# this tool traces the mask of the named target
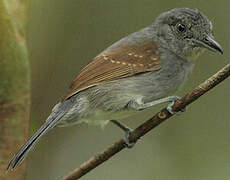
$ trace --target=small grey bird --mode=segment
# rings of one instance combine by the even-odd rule
[[[157,18],[153,24],[137,32],[133,33],[113,44],[93,59],[79,74],[71,84],[69,93],[54,107],[50,115],[42,126],[38,130],[20,149],[10,162],[7,169],[10,170],[16,168],[23,160],[29,151],[38,141],[38,140],[56,125],[63,126],[77,124],[83,122],[99,124],[104,125],[111,121],[126,131],[125,141],[127,146],[131,148],[132,144],[128,140],[130,129],[116,120],[129,116],[139,111],[158,104],[166,102],[171,102],[168,108],[169,112],[173,113],[171,106],[173,102],[180,97],[171,96],[182,86],[193,69],[195,61],[199,55],[205,48],[214,51],[223,52],[222,47],[213,39],[213,27],[211,22],[201,13],[197,10],[186,8],[177,8],[163,13]]]

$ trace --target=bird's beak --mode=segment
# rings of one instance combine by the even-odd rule
[[[217,51],[221,53],[222,54],[223,54],[223,50],[219,43],[214,40],[214,39],[209,36],[207,36],[202,40],[202,44],[203,42],[204,44],[203,43],[204,47],[212,51]]]
[[[215,52],[217,51],[221,53],[222,54],[223,54],[223,50],[221,46],[212,38],[210,36],[206,36],[203,40],[199,40],[193,39],[193,43],[194,41],[198,46],[203,47],[210,50]]]

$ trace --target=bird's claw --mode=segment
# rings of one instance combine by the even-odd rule
[[[127,129],[125,132],[124,143],[125,141],[125,146],[128,148],[132,148],[135,144],[137,142],[130,142],[129,139],[130,135],[132,131],[131,129]]]
[[[170,114],[174,115],[172,114],[178,114],[179,115],[185,112],[187,110],[185,108],[181,110],[176,112],[177,111],[173,111],[173,108],[172,108],[175,103],[175,101],[182,99],[181,98],[177,96],[173,96],[171,100],[171,103],[167,106],[167,110],[171,113]]]

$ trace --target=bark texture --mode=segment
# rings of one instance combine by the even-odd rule
[[[25,180],[25,162],[17,171],[13,172],[5,173],[9,161],[13,154],[25,140],[28,134],[29,120],[30,94],[30,76],[25,35],[26,13],[29,1],[25,0],[1,0],[0,3],[0,180]]]

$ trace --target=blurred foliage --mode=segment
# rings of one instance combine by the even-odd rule
[[[26,0],[21,0],[17,2],[14,0],[0,1],[0,173],[0,179],[5,180],[12,180],[10,179],[20,180],[25,179],[25,163],[20,167],[17,172],[9,174],[4,173],[9,161],[13,154],[24,141],[28,134],[30,101],[30,75],[27,52],[27,48],[25,42],[25,32]]]
[[[68,86],[76,74],[95,56],[108,46],[119,39],[152,23],[161,12],[177,7],[186,7],[197,8],[209,17],[213,21],[216,40],[220,43],[225,51],[224,56],[210,52],[204,53],[198,60],[194,73],[181,91],[177,95],[182,95],[210,76],[223,66],[229,62],[230,46],[228,35],[230,26],[228,22],[230,17],[229,8],[230,2],[226,0],[222,1],[180,0],[171,1],[161,0],[99,0],[95,1],[91,0],[31,0],[30,16],[28,28],[29,47],[32,70],[32,116],[33,132],[48,116],[52,107],[67,91]],[[101,166],[91,172],[81,179],[107,179],[111,180],[124,179],[138,180],[143,179],[169,180],[196,179],[200,180],[229,179],[230,163],[229,150],[230,152],[229,133],[230,126],[229,115],[230,98],[229,91],[230,85],[228,79],[225,82],[190,106],[183,115],[174,117],[151,132],[140,141],[133,149],[123,151]],[[45,137],[30,155],[27,179],[40,180],[49,180],[62,176],[97,152],[99,152],[117,139],[123,136],[120,130],[110,124],[103,130],[98,127],[82,125],[64,128],[56,128]],[[134,127],[152,115],[163,106],[159,106],[151,109],[146,113],[125,120],[129,126]]]

